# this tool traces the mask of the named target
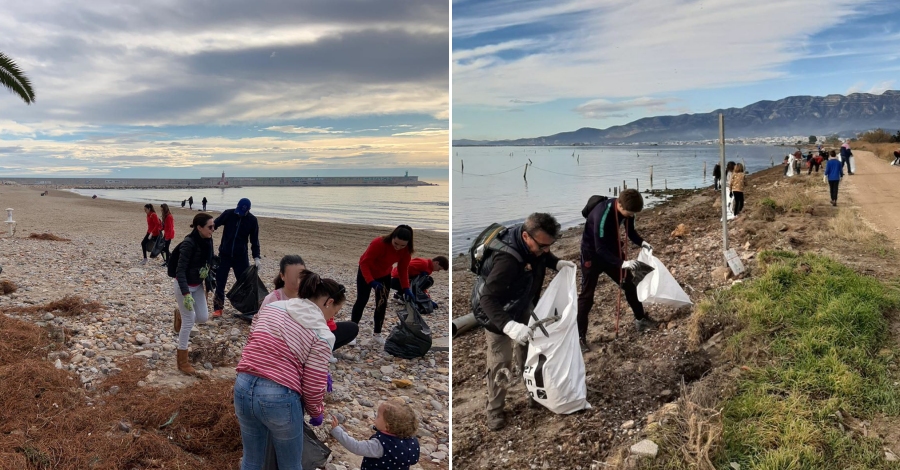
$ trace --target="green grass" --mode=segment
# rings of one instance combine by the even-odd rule
[[[900,297],[896,288],[883,284],[874,278],[862,276],[828,258],[782,252],[764,252],[759,259],[765,273],[755,281],[735,286],[730,295],[716,297],[710,309],[731,312],[744,329],[731,340],[729,346],[738,351],[760,349],[765,352],[745,365],[750,369],[738,379],[737,393],[723,402],[724,441],[717,454],[716,467],[723,468],[736,461],[745,469],[888,469],[879,440],[840,430],[838,416],[864,419],[881,413],[893,416],[900,414],[900,388],[895,387],[894,354],[878,354],[884,348],[893,348],[885,315],[900,307]]]

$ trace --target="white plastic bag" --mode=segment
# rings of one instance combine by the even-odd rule
[[[647,264],[655,269],[637,285],[637,295],[639,301],[666,305],[678,308],[687,305],[692,305],[690,298],[660,260],[652,255],[652,250],[642,249],[637,260]]]
[[[555,413],[560,414],[568,414],[591,407],[586,398],[585,366],[578,341],[577,318],[577,293],[575,283],[576,276],[574,267],[564,267],[548,286],[533,311],[539,320],[559,314],[560,320],[545,326],[548,336],[539,328],[535,329],[534,339],[530,342],[523,377],[529,393],[533,399]],[[533,325],[537,322],[533,317],[528,325]]]

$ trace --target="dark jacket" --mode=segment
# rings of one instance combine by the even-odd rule
[[[213,246],[212,239],[205,239],[195,229],[188,235],[184,239],[180,245],[178,263],[176,271],[176,278],[183,296],[189,294],[189,285],[200,285],[203,281],[200,277],[200,270],[206,265],[212,266],[213,252]]]
[[[612,198],[597,205],[588,216],[585,223],[581,246],[582,262],[595,260],[616,268],[621,268],[623,261],[620,254],[619,229],[617,222],[625,225],[628,237],[636,246],[641,246],[644,240],[639,236],[635,230],[633,217],[626,217],[618,213],[615,207],[617,198]]]
[[[713,169],[712,173],[712,177],[721,179],[721,168],[720,164],[716,164]]]
[[[475,317],[487,330],[497,334],[502,334],[503,327],[511,320],[527,324],[528,320],[526,315],[530,305],[536,305],[542,290],[547,268],[554,269],[560,259],[548,252],[535,257],[530,251],[522,238],[523,226],[519,225],[509,228],[497,237],[509,246],[515,254],[495,250],[485,262],[473,288],[472,306]]]
[[[249,213],[242,217],[234,214],[234,209],[229,209],[224,211],[221,215],[214,220],[215,228],[224,226],[224,230],[219,247],[219,255],[226,258],[247,257],[247,248],[248,238],[251,245],[253,258],[260,258],[259,231],[259,226],[256,218],[253,214]]]

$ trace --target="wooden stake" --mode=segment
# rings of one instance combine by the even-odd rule
[[[523,175],[523,179],[527,182],[527,174],[528,164],[525,164],[525,170]]]

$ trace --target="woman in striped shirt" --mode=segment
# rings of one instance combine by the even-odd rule
[[[270,303],[262,308],[254,317],[248,341],[236,370],[238,374],[234,388],[234,404],[241,431],[243,450],[242,470],[259,469],[264,465],[267,437],[272,437],[280,470],[299,469],[302,455],[304,410],[311,416],[309,423],[314,426],[321,426],[324,415],[324,397],[329,380],[328,364],[335,338],[326,323],[338,313],[346,300],[344,286],[330,279],[321,279],[317,274],[307,271],[301,280],[298,298]]]

